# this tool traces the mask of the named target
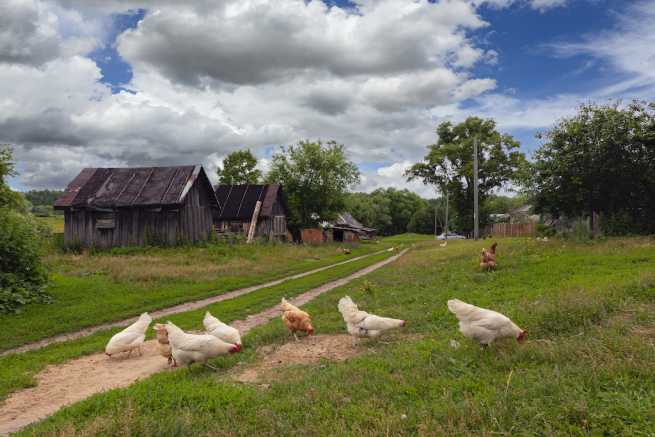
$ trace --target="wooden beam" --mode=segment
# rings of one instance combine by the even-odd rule
[[[248,232],[247,243],[251,243],[253,240],[255,235],[258,218],[262,203],[261,201],[257,201],[255,205],[255,207],[252,218],[251,219],[250,227]]]

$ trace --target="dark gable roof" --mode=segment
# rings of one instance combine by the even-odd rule
[[[58,209],[64,209],[69,207],[107,209],[126,207],[147,207],[176,206],[182,204],[189,190],[195,181],[200,178],[209,191],[213,191],[202,166],[192,166],[160,167],[123,168],[85,168],[80,173],[68,186],[64,193],[58,198],[54,205]],[[211,195],[211,199],[215,200],[215,196]]]
[[[269,185],[220,185],[216,187],[216,196],[221,207],[218,218],[224,220],[251,220],[255,207],[257,201],[261,201],[262,205],[259,216],[268,217],[273,214],[273,207],[279,195],[284,209],[287,210],[281,187],[278,183]]]

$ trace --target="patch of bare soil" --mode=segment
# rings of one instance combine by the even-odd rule
[[[237,381],[247,383],[258,383],[275,379],[277,368],[293,365],[305,365],[318,364],[321,360],[342,361],[362,353],[362,349],[358,348],[352,337],[348,335],[316,335],[318,336],[303,337],[298,341],[289,342],[278,347],[264,346],[257,351],[259,359],[256,363],[231,375]]]
[[[38,384],[34,387],[13,393],[0,407],[0,436],[14,432],[31,423],[51,415],[63,406],[79,401],[99,392],[127,386],[140,379],[168,368],[167,360],[159,355],[155,341],[149,341],[144,343],[142,356],[134,353],[129,357],[125,354],[109,358],[103,354],[95,354],[83,357],[61,364],[49,366],[36,377]]]

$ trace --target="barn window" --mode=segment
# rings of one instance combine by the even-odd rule
[[[115,229],[115,213],[106,213],[97,216],[96,221],[96,229]]]

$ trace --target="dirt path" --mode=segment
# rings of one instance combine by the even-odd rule
[[[140,379],[161,371],[169,371],[166,360],[158,354],[155,341],[151,340],[144,344],[143,355],[126,358],[108,358],[102,353],[82,357],[63,364],[49,366],[35,377],[39,383],[36,387],[14,392],[0,407],[0,436],[15,432],[32,423],[47,417],[66,405],[80,401],[92,395],[106,390],[128,386]],[[342,286],[353,280],[372,272],[394,261],[405,254],[408,248],[398,254],[342,278],[308,291],[290,300],[295,305],[303,305],[321,294]],[[244,335],[250,330],[280,316],[280,309],[276,306],[232,323]]]
[[[202,308],[208,305],[237,297],[265,288],[272,287],[291,280],[297,279],[339,266],[392,250],[391,248],[359,256],[340,262],[264,283],[228,292],[215,296],[199,300],[188,302],[159,310],[149,312],[153,319],[164,317],[175,314]],[[74,332],[62,334],[47,338],[15,348],[10,349],[0,352],[0,357],[7,355],[40,349],[51,344],[63,342],[76,339],[90,335],[100,331],[118,327],[125,327],[136,321],[138,317],[131,317],[131,318],[90,327]]]

